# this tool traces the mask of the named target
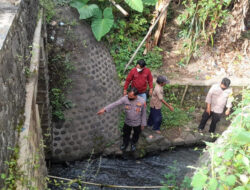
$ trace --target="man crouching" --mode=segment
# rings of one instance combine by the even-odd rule
[[[136,149],[136,144],[138,141],[141,130],[142,129],[146,126],[146,105],[145,101],[142,97],[138,96],[138,90],[134,87],[133,87],[128,91],[128,95],[127,95],[112,103],[108,105],[102,109],[97,112],[98,115],[104,114],[105,112],[109,112],[115,107],[120,105],[124,105],[123,106],[125,113],[125,120],[123,130],[123,143],[120,148],[122,150],[126,150],[127,147],[129,143],[130,139],[131,130],[133,129],[133,135],[131,141],[131,151],[135,151]]]

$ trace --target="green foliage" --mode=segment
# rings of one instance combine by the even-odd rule
[[[31,76],[31,72],[29,68],[27,67],[25,67],[24,72],[24,73],[27,79],[28,78]]]
[[[142,0],[125,0],[126,3],[133,9],[139,12],[142,12],[143,10],[143,4]]]
[[[147,5],[151,5],[152,6],[156,5],[157,1],[158,0],[142,0],[143,2],[143,4]]]
[[[111,28],[114,22],[113,14],[112,13],[112,9],[110,8],[105,8],[103,12],[103,15],[102,13],[99,9],[98,13],[95,16],[96,19],[95,19],[92,21],[91,26],[93,32],[97,40],[100,41],[103,36],[110,31]]]
[[[53,0],[39,0],[40,4],[40,6],[42,6],[43,7],[45,11],[46,19],[47,23],[49,23],[54,15],[55,15],[55,5]]]
[[[67,190],[79,189],[80,190],[86,190],[88,189],[84,183],[83,183],[81,178],[80,180],[80,177],[77,179],[76,179],[68,181],[59,180],[51,178],[47,178],[46,180],[48,184],[52,185],[53,188],[52,189],[48,188],[45,190],[53,190],[55,188],[59,187],[60,189]]]
[[[161,128],[163,129],[165,128],[166,129],[174,127],[179,127],[183,126],[189,122],[192,118],[192,113],[194,112],[195,108],[194,106],[189,107],[180,105],[180,97],[177,97],[173,91],[172,92],[173,87],[177,87],[179,86],[169,85],[165,85],[164,88],[165,100],[169,103],[174,107],[174,111],[173,112],[168,109],[164,104],[162,107],[162,117],[163,119]]]
[[[249,162],[250,158],[250,151],[249,147],[250,143],[250,124],[249,120],[250,116],[250,90],[249,88],[243,91],[243,97],[241,102],[236,109],[232,115],[232,123],[230,127],[230,131],[224,139],[224,142],[219,144],[207,143],[208,149],[210,156],[210,165],[199,168],[196,169],[196,173],[192,179],[192,185],[194,189],[231,189],[235,190],[240,189],[245,190],[250,188],[250,166]]]
[[[77,9],[80,16],[79,19],[87,19],[93,17],[95,13],[99,10],[99,7],[95,4],[87,4],[89,0],[75,0],[71,2],[70,5],[71,6]]]
[[[114,20],[112,10],[112,8],[108,7],[105,8],[103,12],[102,11],[97,4],[88,4],[89,0],[74,0],[69,4],[73,7],[77,9],[80,16],[79,19],[91,19],[91,27],[94,35],[97,40],[100,41],[103,36],[110,31],[110,30],[113,25]]]
[[[118,75],[121,80],[125,79],[129,70],[133,68],[135,65],[131,64],[127,70],[125,74],[124,71],[125,66],[145,35],[150,24],[148,20],[150,20],[147,14],[135,14],[130,17],[130,20],[121,19],[115,22],[113,28],[110,33],[105,37],[110,47],[110,52],[115,62]],[[151,51],[144,56],[143,53],[145,46],[143,46],[139,51],[137,55],[134,60],[134,64],[138,59],[143,59],[147,62],[147,67],[151,69],[155,69],[159,68],[162,64],[162,57],[160,48],[156,47]]]
[[[109,32],[113,26],[114,22],[114,16],[113,18],[112,8],[109,7],[110,3],[106,1],[101,0],[97,1],[93,1],[97,4],[91,3],[93,4],[88,4],[90,0],[72,0],[70,4],[73,7],[77,9],[80,16],[79,18],[82,19],[90,19],[91,23],[91,27],[95,37],[98,41],[102,40],[100,39]],[[147,6],[155,5],[157,1],[155,0],[127,0],[123,1],[119,1],[117,2],[122,4],[125,2],[128,6],[137,11],[141,13],[142,13],[143,9],[146,14],[149,14]],[[133,32],[142,32],[147,29],[146,28],[146,27],[137,28],[136,21],[135,23],[131,23],[131,28],[134,29]],[[148,21],[142,19],[140,20],[139,21],[139,26],[143,25]],[[133,16],[135,14],[131,14],[133,18]],[[143,28],[143,31],[139,30]],[[120,21],[118,17],[118,22]],[[145,4],[146,6],[142,5]],[[103,12],[101,11],[104,10]]]
[[[51,81],[50,86],[50,94],[49,92],[50,97],[50,101],[52,108],[52,113],[53,119],[58,120],[64,120],[64,114],[63,112],[67,109],[71,108],[73,106],[72,102],[68,100],[65,96],[66,93],[69,89],[72,82],[73,81],[69,78],[69,74],[75,69],[73,64],[69,59],[69,54],[66,55],[62,54],[57,54],[56,56],[52,57],[49,58],[50,81]]]
[[[186,110],[186,109],[181,107],[180,105],[176,104],[170,104],[174,107],[174,111],[173,112],[169,110],[166,106],[163,105],[162,110],[162,117],[163,119],[161,129],[166,128],[179,127],[183,126],[189,122],[192,119],[191,114],[194,110],[194,108],[192,107]]]
[[[127,26],[130,34],[133,35],[131,34],[135,34],[139,32],[139,31],[144,34],[147,30],[148,29],[144,26],[146,25],[147,27],[148,22],[146,18],[141,16],[142,15],[136,14],[135,14],[132,16],[131,17],[133,21],[134,22],[129,22]]]
[[[28,160],[21,167],[18,163],[18,161],[20,154],[20,149],[18,145],[17,144],[14,148],[12,147],[7,147],[10,152],[11,150],[11,155],[9,159],[3,163],[8,167],[8,169],[6,173],[1,173],[1,170],[0,173],[0,179],[2,179],[3,184],[1,184],[1,190],[14,190],[18,188],[16,187],[20,187],[20,183],[21,184],[23,188],[31,190],[37,190],[37,186],[34,186],[33,179],[30,179],[30,177],[28,173],[22,169],[20,168],[30,168],[30,166],[33,166],[34,170],[39,170],[40,166],[40,158],[41,152],[44,146],[43,141],[40,142],[39,147],[34,153],[34,157],[33,155],[32,158]],[[19,122],[15,129],[19,136],[22,129],[23,129],[24,120],[23,116],[19,121]],[[43,179],[39,179],[41,180],[39,181],[43,183]]]
[[[183,180],[182,182],[179,182],[176,177],[180,171],[177,168],[177,164],[176,159],[171,166],[168,166],[168,173],[164,175],[165,179],[166,179],[163,183],[164,187],[160,189],[163,190],[190,190],[192,189],[190,183],[191,185],[191,180],[190,178],[186,176]]]
[[[72,107],[72,102],[66,99],[64,94],[61,89],[56,88],[52,88],[50,92],[50,100],[53,110],[52,114],[54,119],[65,120],[63,111]]]
[[[183,46],[183,47],[186,52],[186,56],[183,62],[189,63],[191,56],[197,51],[199,47],[210,42],[212,46],[214,42],[213,38],[217,28],[222,26],[225,21],[227,16],[228,16],[228,12],[226,8],[231,4],[231,0],[203,0],[197,1],[191,0],[184,0],[183,3],[185,7],[185,11],[178,17],[179,24],[183,27],[180,33],[180,37],[184,38],[186,41]]]
[[[174,9],[172,3],[170,3],[168,7],[167,14],[167,22],[171,22],[174,17]]]
[[[5,161],[5,165],[7,165],[8,169],[8,170],[7,174],[3,173],[1,173],[1,179],[5,180],[4,181],[4,187],[0,190],[9,190],[16,189],[17,187],[16,181],[20,181],[22,175],[19,169],[17,164],[17,160],[19,155],[19,147],[14,147],[16,148],[8,148],[8,149],[13,151],[12,154],[12,155],[9,161]]]

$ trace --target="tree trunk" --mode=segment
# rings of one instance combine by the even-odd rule
[[[151,33],[147,39],[146,43],[146,47],[144,51],[144,55],[145,54],[153,48],[153,47],[158,45],[159,43],[159,41],[163,33],[166,22],[167,12],[167,10],[161,17],[159,21],[157,30],[156,30],[154,35],[154,39],[152,41],[151,35],[152,37]],[[170,3],[170,0],[158,0],[157,5],[156,3],[155,9],[154,16],[151,22],[151,26],[150,29],[152,27],[157,17],[164,11],[163,8],[164,7]]]
[[[229,46],[232,43],[237,41],[241,36],[242,31],[246,30],[245,29],[245,25],[244,21],[246,17],[248,9],[249,9],[249,1],[247,0],[236,0],[233,9],[231,13],[231,17],[229,17],[225,25],[225,27],[222,27],[217,38],[217,44],[220,50],[222,50]]]

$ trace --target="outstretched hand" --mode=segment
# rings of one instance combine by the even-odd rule
[[[105,113],[105,109],[104,108],[100,110],[96,113],[99,115],[101,115]]]

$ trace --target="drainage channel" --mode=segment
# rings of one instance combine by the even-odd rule
[[[60,177],[64,179],[57,179],[58,182],[63,180],[65,184],[70,179],[77,179],[70,187],[72,189],[79,189],[79,185],[78,181],[86,182],[95,184],[90,184],[82,183],[80,187],[87,187],[87,189],[95,190],[100,189],[132,189],[124,186],[130,186],[134,189],[139,186],[146,187],[143,189],[159,189],[165,182],[170,186],[180,186],[186,174],[192,170],[188,166],[195,164],[201,154],[201,150],[194,150],[194,147],[182,147],[169,151],[163,152],[157,155],[150,156],[140,159],[133,159],[133,157],[119,158],[110,158],[104,157],[90,158],[82,161],[70,162],[66,164],[52,164],[48,171],[52,181],[54,180],[52,176]],[[61,185],[57,186],[49,184],[50,189],[57,190],[65,189],[66,185]],[[152,186],[157,186],[156,188]]]

